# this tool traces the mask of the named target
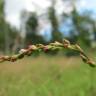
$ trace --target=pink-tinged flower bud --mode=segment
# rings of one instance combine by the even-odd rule
[[[32,45],[29,45],[28,48],[29,52],[30,51],[34,50],[32,49]]]
[[[37,50],[37,47],[34,45],[30,45],[28,48],[28,50],[32,51],[33,50]]]
[[[49,50],[48,46],[44,46],[44,49],[43,47],[44,52],[47,52]]]
[[[64,44],[64,48],[68,48],[68,44]]]
[[[4,56],[0,56],[0,59],[4,59]]]
[[[4,60],[4,56],[0,56],[0,62],[3,62]]]

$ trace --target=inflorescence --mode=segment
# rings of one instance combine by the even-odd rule
[[[37,52],[41,52],[42,51],[46,53],[46,52],[50,51],[54,51],[55,50],[56,51],[64,49],[68,49],[73,50],[79,53],[80,56],[84,62],[92,67],[95,67],[96,66],[94,61],[93,61],[85,54],[83,50],[78,44],[74,44],[74,45],[69,42],[71,41],[69,41],[65,39],[64,39],[62,43],[56,41],[53,43],[49,43],[51,44],[45,45],[41,44],[31,45],[26,49],[21,49],[17,55],[9,56],[0,56],[0,62],[9,61],[14,62],[18,60],[18,59],[22,59],[25,55],[29,56],[33,53],[37,51]]]

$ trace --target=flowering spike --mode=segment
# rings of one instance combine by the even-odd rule
[[[80,55],[81,59],[82,57],[83,62],[87,63],[88,65],[92,67],[96,67],[95,62],[90,59],[84,52],[82,48],[77,44],[74,44],[74,45],[69,42],[71,41],[69,41],[65,39],[64,38],[63,43],[61,43],[57,41],[53,42],[55,43],[50,43],[47,45],[40,44],[32,45],[29,46],[28,49],[21,49],[17,55],[9,56],[0,56],[0,62],[8,61],[15,62],[16,60],[24,58],[25,55],[29,56],[36,51],[38,51],[39,53],[39,49],[41,53],[41,51],[47,52],[52,51],[56,51],[66,48],[70,50],[72,50],[77,51]]]

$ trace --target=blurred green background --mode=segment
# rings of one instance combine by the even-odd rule
[[[42,56],[40,56],[36,58],[32,58],[32,57],[21,60],[14,63],[8,63],[8,62],[0,64],[0,96],[40,96],[95,96],[96,94],[96,68],[91,69],[88,65],[82,62],[81,62],[80,58],[72,57],[68,58],[61,56],[52,57],[44,56],[40,55]]]
[[[51,0],[53,1],[48,0],[43,0],[40,2],[39,0],[37,4],[34,0],[29,0],[31,1],[27,4],[31,4],[29,8],[30,8],[31,11],[27,10],[29,9],[24,9],[24,8],[18,13],[18,12],[19,7],[20,7],[19,0],[16,4],[18,4],[18,7],[17,5],[15,10],[15,1],[8,1],[0,0],[0,52],[3,53],[9,54],[18,52],[18,50],[27,46],[31,44],[35,44],[40,43],[47,44],[51,42],[58,41],[60,41],[61,42],[63,38],[66,38],[72,42],[70,43],[77,43],[79,44],[84,48],[95,50],[96,46],[96,30],[95,7],[93,6],[93,11],[92,9],[90,10],[86,9],[87,7],[90,8],[90,6],[95,5],[94,4],[93,0],[92,2],[88,1],[76,0]],[[42,10],[43,3],[41,7],[40,8],[39,3],[41,3],[50,1],[50,6],[48,6],[44,11],[44,7]],[[19,13],[19,18],[17,20],[15,14]],[[35,11],[32,11],[32,8],[34,7],[35,6]],[[89,4],[90,5],[89,7],[85,4]],[[19,22],[19,23],[14,21],[19,20]],[[82,7],[83,6],[85,6],[85,9],[83,8]],[[25,1],[22,1],[22,5],[24,2]],[[86,1],[88,3],[83,3]],[[44,4],[47,4],[46,6],[49,4],[46,3]],[[14,5],[14,6],[12,5],[13,3]],[[79,8],[80,6],[81,6],[81,8]],[[15,11],[17,12],[17,13],[15,13]],[[31,8],[32,5],[33,7]],[[16,23],[11,23],[14,22]],[[39,10],[39,14],[38,12]],[[12,18],[11,16],[12,14]]]

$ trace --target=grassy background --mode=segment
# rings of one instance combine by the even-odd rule
[[[95,72],[96,74],[96,68],[94,69],[90,68],[88,65],[83,63],[80,59],[75,57],[68,58],[61,56],[51,57],[43,56],[39,56],[41,57],[33,58],[26,58],[22,60],[20,60],[14,63],[8,63],[10,62],[2,63],[0,65],[0,96],[96,96],[96,77]]]

